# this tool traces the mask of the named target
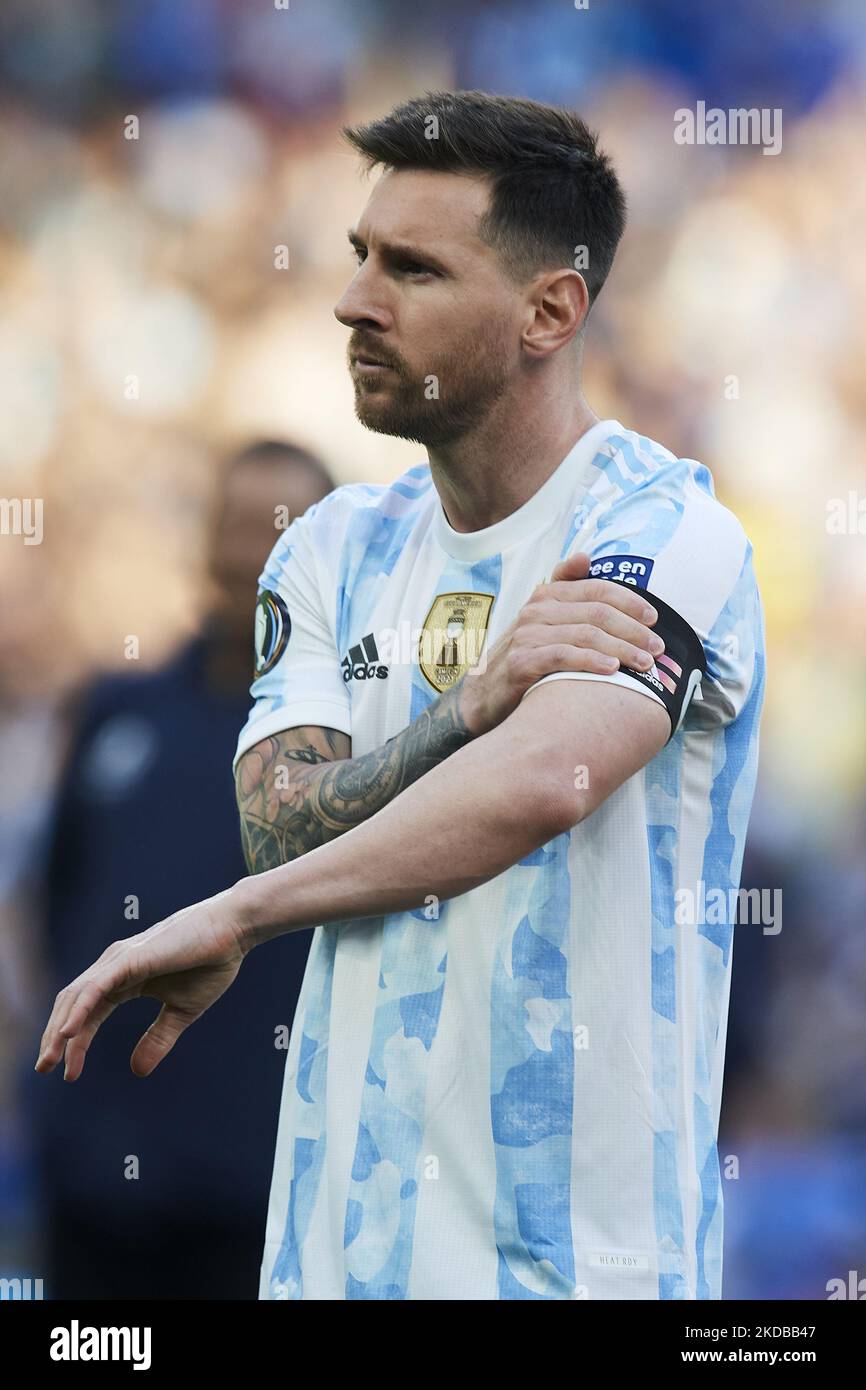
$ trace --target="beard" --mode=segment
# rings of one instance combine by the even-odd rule
[[[356,376],[351,367],[351,354],[362,350],[350,344],[349,355],[355,393],[355,413],[360,422],[372,431],[408,440],[429,448],[442,447],[462,438],[482,423],[498,400],[505,394],[509,383],[509,362],[503,339],[488,332],[474,336],[459,348],[431,361],[423,372],[413,373],[401,362],[386,358],[392,370],[385,378]],[[375,356],[379,355],[374,345],[369,351]]]

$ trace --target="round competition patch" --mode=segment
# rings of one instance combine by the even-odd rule
[[[283,654],[288,642],[291,630],[291,621],[286,605],[280,596],[272,591],[264,590],[258,598],[255,615],[255,676],[259,677],[272,669]]]

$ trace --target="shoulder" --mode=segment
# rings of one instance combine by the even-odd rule
[[[305,518],[312,524],[324,525],[333,524],[337,518],[351,517],[359,512],[371,512],[386,515],[407,513],[423,501],[433,487],[429,465],[425,462],[405,471],[391,483],[373,484],[357,482],[340,485],[305,513]]]
[[[587,548],[593,574],[631,584],[645,590],[650,600],[660,600],[688,625],[703,647],[708,672],[698,713],[690,713],[687,718],[726,724],[738,715],[751,691],[761,692],[763,676],[763,618],[749,538],[735,513],[718,500],[711,471],[699,460],[678,456],[655,441],[631,431],[623,430],[609,437],[597,465],[600,473],[592,488],[594,505]]]
[[[661,444],[634,431],[624,430],[607,439],[599,477],[593,489],[594,505],[591,559],[598,564],[608,552],[642,558],[653,565],[647,588],[686,594],[692,589],[705,598],[704,613],[723,607],[728,594],[752,574],[752,547],[738,516],[717,498],[712,473],[704,463],[690,457],[680,457]]]
[[[429,465],[425,462],[408,469],[392,482],[385,484],[349,483],[338,486],[291,523],[275,546],[275,552],[287,558],[295,544],[305,542],[317,550],[322,548],[333,554],[333,545],[342,543],[346,537],[361,530],[371,540],[377,531],[397,519],[413,520],[420,515],[431,495],[433,486]]]

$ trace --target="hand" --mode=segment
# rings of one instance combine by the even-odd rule
[[[460,707],[468,728],[475,735],[487,732],[512,713],[527,690],[542,677],[554,671],[571,670],[611,675],[621,665],[648,671],[665,644],[650,628],[659,616],[638,590],[601,579],[587,578],[591,560],[580,551],[556,565],[549,582],[537,586],[513,623],[475,667],[469,669],[458,684]]]
[[[47,1075],[65,1054],[65,1080],[74,1081],[80,1076],[88,1048],[99,1028],[121,1002],[144,995],[161,1001],[163,1006],[155,1022],[146,1030],[132,1054],[131,1067],[136,1076],[148,1076],[172,1048],[180,1035],[223,994],[235,978],[249,947],[244,945],[233,888],[176,913],[142,933],[111,944],[93,965],[58,994],[40,1045],[36,1070]]]

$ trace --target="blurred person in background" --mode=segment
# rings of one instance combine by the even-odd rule
[[[253,1298],[256,1288],[284,1048],[306,962],[309,937],[294,933],[280,942],[277,955],[261,954],[222,1014],[191,1036],[178,1065],[143,1086],[127,1062],[149,1004],[145,1001],[112,1020],[115,1047],[104,1050],[84,1089],[32,1094],[25,1083],[32,1125],[36,1188],[45,1230],[45,1293],[49,1298]],[[272,543],[280,508],[294,518],[328,493],[334,482],[316,457],[290,444],[262,441],[229,460],[209,540],[208,570],[217,594],[203,632],[162,669],[138,675],[102,677],[87,691],[82,703],[56,805],[47,864],[46,950],[49,975],[60,982],[77,973],[121,932],[135,930],[135,916],[162,916],[193,898],[222,891],[245,873],[230,771],[237,733],[248,712],[253,646],[251,594]]]

